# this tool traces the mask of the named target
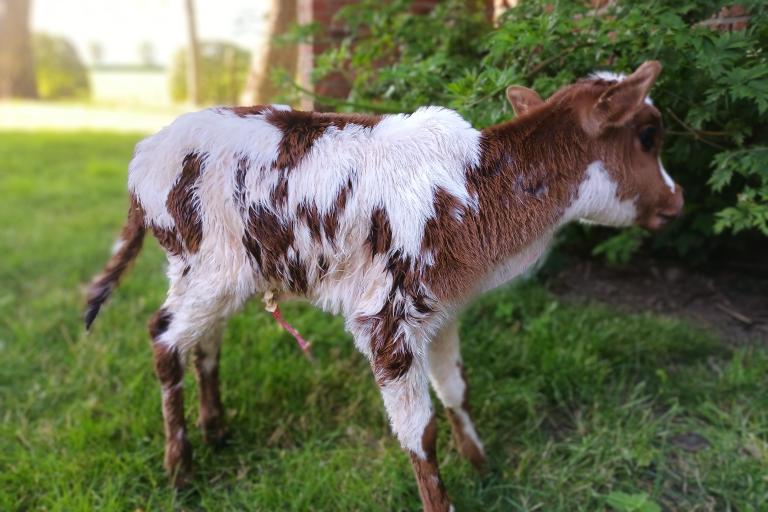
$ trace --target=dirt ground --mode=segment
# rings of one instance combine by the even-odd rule
[[[680,317],[711,330],[729,343],[736,345],[768,342],[768,277],[756,277],[752,274],[766,276],[762,272],[749,274],[727,270],[704,274],[651,261],[644,261],[625,267],[612,267],[600,262],[581,260],[576,260],[550,277],[550,288],[557,294],[567,300],[603,302],[624,311],[635,312],[648,311],[664,315]]]

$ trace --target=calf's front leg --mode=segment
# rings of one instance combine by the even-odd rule
[[[227,437],[223,407],[221,402],[219,380],[219,367],[222,326],[217,326],[212,333],[199,343],[195,348],[195,354],[194,365],[197,378],[199,394],[199,416],[198,423],[201,428],[204,442],[208,444],[219,445],[223,443]]]

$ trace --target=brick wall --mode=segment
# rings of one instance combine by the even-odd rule
[[[700,25],[708,26],[715,30],[724,31],[742,30],[747,27],[750,17],[746,9],[741,5],[736,4],[732,6],[723,7],[719,13],[711,18],[700,23]]]
[[[310,43],[300,45],[298,57],[298,78],[301,86],[320,95],[338,98],[345,97],[349,91],[349,83],[340,75],[336,74],[329,76],[314,85],[311,80],[311,74],[316,56],[327,50],[331,43],[336,43],[344,37],[345,31],[343,26],[333,22],[334,17],[341,8],[354,2],[356,0],[298,0],[298,24],[318,23],[327,28],[328,41],[314,41]],[[306,95],[302,100],[301,108],[305,110],[331,110]]]

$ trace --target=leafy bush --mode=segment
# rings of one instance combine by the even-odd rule
[[[236,104],[245,84],[250,62],[250,56],[249,52],[234,45],[222,42],[201,42],[200,47],[200,100],[205,103],[226,104]],[[186,100],[188,96],[187,85],[187,51],[183,49],[177,52],[173,60],[171,72],[171,96],[176,101]]]
[[[35,34],[33,38],[33,48],[39,96],[42,99],[83,98],[89,95],[90,89],[86,67],[85,67],[72,43],[65,38],[46,34]]]
[[[440,104],[457,110],[479,128],[514,117],[502,94],[509,84],[527,85],[546,97],[560,87],[601,68],[628,72],[647,59],[659,59],[665,67],[652,96],[662,110],[668,133],[663,155],[666,166],[686,190],[686,218],[658,237],[643,238],[638,229],[627,231],[598,247],[598,251],[622,260],[640,246],[700,259],[716,249],[765,242],[768,230],[768,62],[765,51],[768,40],[768,8],[763,1],[740,2],[753,16],[745,30],[718,31],[698,23],[718,12],[725,3],[706,0],[639,2],[620,2],[596,13],[583,2],[553,2],[549,0],[526,0],[505,13],[495,28],[486,21],[482,9],[465,0],[447,0],[426,16],[412,16],[408,0],[397,0],[383,5],[373,0],[367,0],[346,8],[340,14],[349,29],[348,36],[318,59],[314,77],[318,79],[334,71],[344,74],[353,86],[348,100],[337,105],[345,110],[361,106],[380,111],[410,111],[424,104]],[[607,232],[580,228],[570,232],[573,241],[587,234],[591,244]]]

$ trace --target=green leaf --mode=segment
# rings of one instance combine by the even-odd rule
[[[606,496],[606,503],[618,512],[661,512],[661,507],[650,499],[648,495],[644,493],[631,495],[615,491]]]

